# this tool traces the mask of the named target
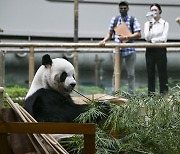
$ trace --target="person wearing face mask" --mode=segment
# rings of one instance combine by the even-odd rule
[[[145,59],[146,57],[146,63],[148,82],[148,95],[152,96],[151,95],[155,92],[155,76],[156,66],[157,68],[159,80],[159,89],[161,94],[164,93],[168,92],[168,84],[167,65],[167,57],[166,52],[167,52],[166,48],[158,48],[154,47],[156,48],[146,48]],[[167,39],[169,27],[169,23],[161,18],[161,14],[162,12],[161,7],[159,4],[155,3],[150,6],[150,11],[154,12],[153,13],[153,17],[152,20],[146,22],[144,26],[144,31],[145,39],[147,42],[156,43],[160,43],[167,42]]]
[[[141,30],[139,22],[138,23],[137,18],[133,17],[133,22],[131,19],[132,18],[129,14],[128,16],[129,6],[129,5],[127,1],[120,1],[119,6],[119,10],[120,14],[121,15],[112,17],[109,27],[109,31],[102,41],[99,42],[100,47],[101,46],[105,46],[105,43],[112,38],[113,33],[114,35],[114,41],[117,43],[121,43],[125,41],[126,41],[129,43],[133,43],[134,41],[135,40],[141,37]],[[127,72],[128,88],[128,92],[129,94],[133,94],[134,93],[135,75],[135,68],[136,56],[135,49],[133,48],[124,48],[120,49],[120,68],[122,65],[123,59],[125,62],[125,64]],[[127,36],[122,36],[124,35],[119,36],[114,30],[114,28],[124,22],[125,22],[127,26],[132,33],[133,34],[131,34]],[[115,76],[113,72],[112,85],[112,90],[114,93],[114,80]],[[131,23],[132,21],[132,25]]]

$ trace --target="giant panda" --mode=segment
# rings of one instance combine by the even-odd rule
[[[38,70],[37,71],[35,75],[30,88],[26,96],[24,104],[24,108],[39,122],[74,122],[75,119],[83,112],[84,112],[87,106],[86,104],[75,104],[72,99],[70,95],[76,84],[75,77],[75,73],[73,65],[68,61],[66,59],[60,58],[51,59],[51,57],[47,54],[42,57],[42,64]]]

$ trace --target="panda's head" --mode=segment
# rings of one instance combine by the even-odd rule
[[[39,89],[43,88],[48,89],[52,89],[57,91],[60,93],[65,94],[69,94],[74,88],[76,84],[75,77],[75,73],[73,65],[70,62],[63,58],[59,58],[51,59],[49,55],[47,54],[42,57],[42,65],[38,70],[35,75],[31,86],[27,95],[26,98],[30,96],[34,93]]]

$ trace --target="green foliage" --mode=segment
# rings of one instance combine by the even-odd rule
[[[104,103],[98,102],[97,100],[93,100],[93,101],[86,102],[91,106],[85,110],[87,110],[87,111],[81,114],[80,115],[77,119],[74,119],[78,122],[83,123],[88,123],[86,122],[92,123],[98,121],[98,119],[103,119],[108,117],[106,116],[108,116],[106,111],[108,110],[107,108],[109,107]]]
[[[5,93],[6,91],[9,95],[9,96],[14,98],[17,97],[23,97],[27,94],[28,90],[27,88],[24,88],[17,85],[14,86],[10,88],[5,88]]]
[[[123,92],[121,97],[128,98],[128,103],[120,105],[114,104],[109,104],[110,108],[109,116],[107,116],[107,112],[103,109],[101,109],[101,105],[95,105],[98,104],[94,102],[90,102],[91,106],[88,110],[79,117],[80,122],[93,122],[97,117],[101,116],[106,118],[106,120],[103,124],[103,126],[98,124],[96,132],[96,153],[99,154],[103,153],[107,154],[111,153],[114,154],[120,153],[129,154],[141,154],[145,153],[150,154],[178,154],[180,150],[180,133],[180,119],[179,121],[180,113],[180,88],[178,85],[170,90],[168,95],[159,95],[157,94],[152,97],[148,97],[146,94],[140,93],[136,95],[129,95]],[[81,149],[83,145],[78,146],[78,144],[75,145],[77,153],[82,153]],[[76,138],[76,144],[80,140],[83,140],[80,138]],[[116,132],[116,136],[111,132]],[[71,145],[73,144],[71,141]]]
[[[79,86],[79,91],[84,94],[92,94],[103,93],[107,93],[107,91],[106,90],[96,86],[81,86],[83,85]]]
[[[60,142],[61,144],[69,153],[74,154],[80,153],[82,154],[83,152],[83,145],[84,147],[83,140],[83,136],[81,135],[74,135],[70,140],[62,139]]]
[[[23,105],[24,99],[28,91],[28,88],[24,88],[17,85],[14,86],[9,88],[5,88],[4,94],[7,93],[8,93],[8,94],[12,99],[15,103],[20,103],[18,104]],[[4,101],[4,105],[2,106],[6,107],[8,106],[8,105],[5,99],[2,101]]]
[[[128,99],[128,103],[120,105],[108,103],[108,101],[106,105],[102,102],[98,102],[97,100],[89,101],[90,107],[86,112],[81,114],[76,120],[82,123],[89,122],[97,122],[98,118],[106,120],[97,125],[96,134],[96,153],[99,154],[121,153],[128,154],[141,154],[145,153],[150,154],[179,154],[180,148],[180,133],[180,119],[179,121],[180,113],[180,86],[178,85],[170,89],[168,94],[164,95],[159,95],[157,94],[152,97],[148,97],[146,93],[143,88],[138,91],[136,91],[136,95],[130,95],[126,93],[122,92],[121,97]],[[83,147],[83,143],[82,136],[79,135],[74,137],[67,141],[61,141],[66,148],[70,153],[82,153]],[[19,86],[15,86],[10,88],[5,88],[5,92],[7,92],[14,102],[22,104],[24,100],[23,100],[29,88],[23,88]],[[97,87],[90,87],[89,91],[87,87],[80,87],[80,91],[87,94],[104,93],[105,91],[101,89],[100,92]],[[109,113],[107,111],[107,104],[108,104]],[[115,135],[111,132],[114,132],[118,135]],[[5,102],[5,106],[7,106]]]

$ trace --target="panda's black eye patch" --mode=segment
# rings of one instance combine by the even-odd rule
[[[64,82],[67,76],[67,73],[65,72],[63,72],[60,77],[60,82]]]

